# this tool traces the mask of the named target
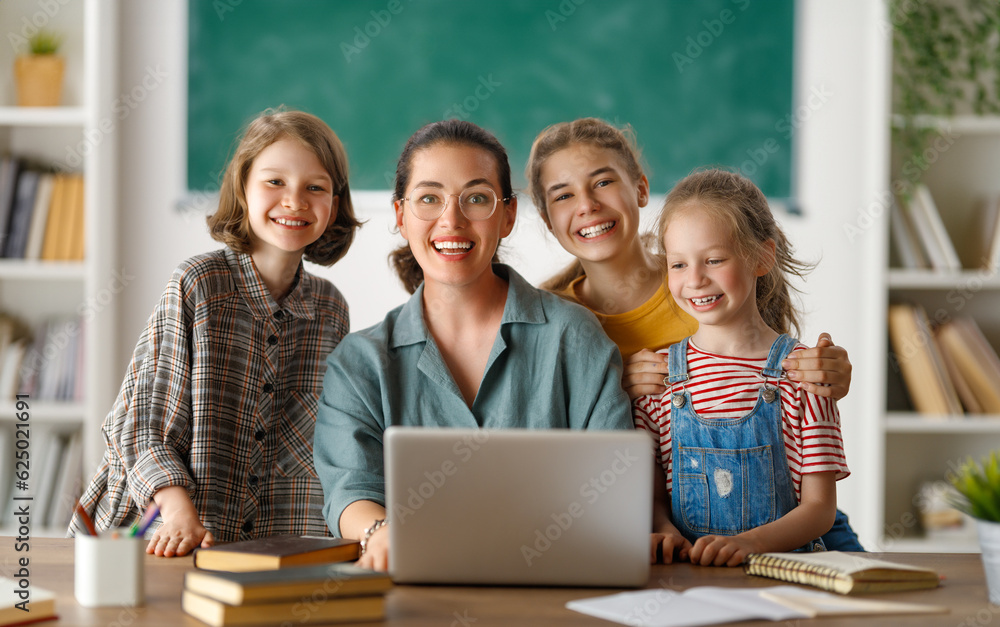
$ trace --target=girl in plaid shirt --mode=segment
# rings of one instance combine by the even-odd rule
[[[131,525],[155,502],[161,517],[152,530],[147,552],[163,556],[184,555],[196,547],[275,534],[329,534],[322,514],[323,494],[312,464],[313,429],[327,355],[349,330],[347,303],[333,285],[304,271],[303,259],[329,267],[346,253],[358,225],[350,198],[347,157],[339,139],[323,121],[303,111],[266,111],[249,124],[223,177],[218,211],[208,218],[211,235],[227,248],[188,259],[175,270],[139,341],[118,397],[102,428],[108,445],[101,464],[80,503],[101,529]],[[69,533],[84,529],[78,517],[73,518]]]

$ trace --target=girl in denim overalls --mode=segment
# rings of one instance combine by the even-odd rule
[[[805,348],[786,332],[798,326],[785,273],[799,275],[810,267],[792,258],[788,242],[778,227],[760,190],[740,174],[710,169],[687,176],[668,194],[658,227],[666,256],[669,291],[678,304],[699,322],[697,333],[668,349],[670,372],[666,394],[636,399],[635,423],[658,437],[661,474],[656,482],[654,532],[651,538],[652,559],[671,562],[675,557],[704,565],[740,565],[749,553],[822,549],[817,539],[832,525],[836,509],[835,481],[848,476],[835,401],[802,391],[785,378],[780,363],[793,350]]]

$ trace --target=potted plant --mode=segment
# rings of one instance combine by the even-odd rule
[[[62,42],[62,36],[50,31],[41,30],[28,39],[28,53],[17,56],[15,60],[15,74],[19,106],[56,106],[60,105],[64,68],[64,59],[57,54]]]
[[[976,519],[982,557],[991,603],[1000,605],[1000,449],[985,457],[978,463],[969,458],[949,479],[961,497],[954,505]]]

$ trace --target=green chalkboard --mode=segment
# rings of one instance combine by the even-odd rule
[[[344,141],[350,157],[352,189],[390,189],[396,160],[407,137],[424,123],[448,117],[466,118],[494,132],[509,150],[516,186],[523,187],[523,170],[533,137],[550,123],[588,116],[634,125],[655,192],[663,192],[697,165],[740,166],[771,198],[791,196],[793,107],[793,0],[483,0],[381,0],[349,2],[321,0],[189,0],[188,187],[194,191],[214,188],[240,127],[261,110],[281,104],[309,111],[325,119]]]

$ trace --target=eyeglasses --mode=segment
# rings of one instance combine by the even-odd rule
[[[460,211],[466,218],[472,221],[483,221],[489,219],[495,211],[498,201],[497,195],[491,187],[473,187],[465,190],[458,194],[445,194],[441,189],[428,187],[419,187],[412,190],[409,197],[404,198],[410,205],[412,213],[419,219],[427,221],[435,220],[442,215],[450,197],[458,197]],[[510,198],[503,198],[504,203]]]

